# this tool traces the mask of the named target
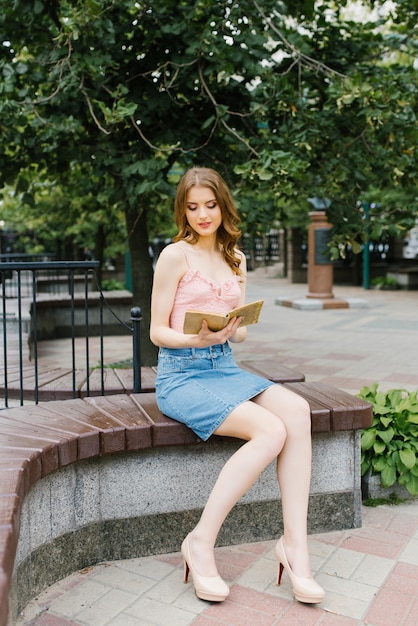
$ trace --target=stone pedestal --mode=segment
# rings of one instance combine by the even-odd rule
[[[329,250],[327,244],[329,240],[329,232],[332,226],[327,220],[325,211],[315,211],[310,213],[311,221],[308,232],[308,290],[307,298],[324,299],[331,299],[334,297],[332,292],[333,284],[333,265],[330,259]]]

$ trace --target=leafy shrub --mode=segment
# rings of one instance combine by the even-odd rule
[[[378,289],[397,289],[398,285],[396,278],[389,276],[378,276],[373,278],[371,282],[372,286]]]
[[[362,431],[361,440],[361,472],[362,476],[371,469],[372,473],[380,475],[381,484],[385,487],[390,487],[397,481],[399,485],[404,485],[411,495],[418,495],[418,392],[408,392],[404,390],[391,390],[384,392],[378,390],[376,383],[369,387],[363,387],[358,395],[373,404],[373,422],[370,427]]]

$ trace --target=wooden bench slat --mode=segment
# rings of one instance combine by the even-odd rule
[[[56,369],[38,370],[38,400],[43,401],[63,399],[68,399],[72,394],[73,379],[71,369],[55,368]],[[23,369],[23,397],[25,401],[35,401],[35,396],[34,392],[35,386],[35,380],[34,367]],[[8,393],[10,398],[17,399],[20,397],[20,376],[17,371],[12,380],[8,379]],[[86,377],[84,372],[80,370],[76,370],[76,391],[82,386]]]
[[[38,423],[60,433],[72,434],[76,438],[77,444],[77,457],[79,461],[100,454],[100,431],[95,427],[79,420],[74,419],[69,415],[67,410],[63,411],[61,405],[61,411],[55,412],[53,407],[62,404],[62,401],[52,401],[46,404],[40,404],[33,407],[32,414],[32,419]]]
[[[44,441],[54,442],[57,447],[60,468],[61,467],[77,461],[77,441],[73,434],[54,431],[36,423],[36,426],[22,422],[18,419],[14,420],[3,415],[0,424],[0,441],[3,441],[3,434],[11,433],[30,440]]]
[[[96,429],[93,430],[84,424],[68,419],[67,415],[62,414],[57,414],[52,411],[48,410],[48,406],[52,405],[53,401],[47,405],[41,404],[33,406],[30,413],[23,407],[18,407],[11,409],[12,413],[9,416],[9,410],[4,410],[1,414],[1,420],[7,418],[15,423],[29,425],[32,429],[37,428],[44,429],[56,435],[66,435],[70,438],[86,432],[92,432],[97,433]]]
[[[9,580],[7,585],[9,586],[12,575],[18,539],[18,534],[15,528],[12,524],[6,524],[0,527],[0,572],[3,570]]]
[[[10,581],[10,575],[9,577],[0,565],[0,602],[1,612],[5,614],[0,616],[0,624],[6,626],[9,609],[8,593]]]
[[[29,487],[27,476],[22,468],[10,468],[2,466],[0,469],[0,495],[14,494],[20,498],[24,498]]]
[[[98,431],[100,435],[100,453],[104,454],[122,451],[126,450],[125,439],[125,429],[120,423],[109,416],[97,410],[97,408],[81,399],[76,399],[72,400],[65,400],[58,403],[47,403],[44,407],[56,413],[64,415],[68,418],[78,421]]]
[[[152,444],[154,447],[171,445],[196,444],[202,441],[195,433],[183,424],[175,421],[162,414],[157,405],[155,393],[139,393],[131,396],[152,426]]]
[[[86,398],[85,401],[95,406],[96,409],[118,421],[126,430],[126,450],[134,450],[145,449],[152,446],[151,425],[144,415],[138,409],[138,407],[131,397],[124,394],[94,398]]]
[[[26,474],[29,486],[31,486],[41,479],[42,475],[42,471],[40,455],[38,451],[6,448],[2,449],[0,447],[0,456],[3,464],[9,464],[11,468],[21,467]]]
[[[56,377],[65,373],[71,372],[71,369],[55,368],[50,368],[47,370],[38,370],[38,380],[45,378],[45,380],[56,378]],[[15,388],[20,388],[20,368],[17,366],[10,366],[7,370],[8,389],[10,384]],[[34,365],[22,366],[22,377],[26,387],[26,383],[33,384],[35,380]],[[0,375],[4,373],[4,371],[0,369]]]
[[[264,377],[274,382],[279,383],[302,382],[305,380],[305,376],[301,373],[282,364],[274,359],[264,359],[255,361],[247,360],[237,362],[238,365],[244,369],[253,373]]]
[[[13,492],[9,493],[4,493],[0,494],[0,526],[8,525],[17,527],[17,531],[19,524],[16,523],[16,514],[19,509],[20,504],[21,500],[17,494]]]
[[[310,406],[311,414],[312,432],[331,432],[331,409],[325,404],[309,394],[307,390],[306,383],[285,383],[283,386],[301,396],[307,400]]]
[[[331,413],[331,430],[335,431],[365,428],[371,425],[372,421],[372,404],[326,384],[314,382],[316,383],[310,383],[290,384],[286,386],[298,392],[310,402],[317,402],[329,408]]]
[[[42,476],[45,476],[52,472],[56,471],[59,467],[59,457],[58,453],[57,442],[49,439],[38,437],[31,437],[25,434],[20,435],[8,429],[8,433],[3,430],[0,433],[0,455],[2,455],[4,450],[13,450],[32,451],[39,454],[41,458]]]
[[[373,414],[371,403],[333,387],[324,383],[305,383],[309,388],[309,393],[313,394],[321,400],[329,403],[331,410],[331,427],[333,431],[366,428],[372,424]]]
[[[324,383],[316,383],[317,392],[331,398],[333,403],[331,419],[332,421],[332,430],[360,429],[366,428],[372,425],[373,417],[373,409],[370,403],[358,397]]]
[[[151,392],[155,391],[155,385],[156,373],[154,367],[141,367],[141,392]],[[114,369],[115,373],[120,379],[124,387],[129,393],[133,392],[133,369],[124,369]]]
[[[46,380],[38,390],[39,401],[64,400],[71,398],[73,385],[73,378],[71,370],[61,370],[60,376],[55,376],[49,380]],[[85,382],[86,378],[86,374],[84,370],[75,370],[75,386],[77,398],[79,395],[79,390]]]
[[[124,392],[124,387],[121,381],[116,374],[111,368],[104,368],[103,373],[104,387],[106,391],[106,394],[119,394]],[[90,372],[88,380],[89,384],[89,392],[90,396],[102,396],[101,385],[101,372],[98,368]],[[85,381],[83,385],[79,388],[81,397],[85,397],[87,394],[87,381]]]

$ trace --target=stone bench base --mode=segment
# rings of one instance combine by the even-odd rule
[[[11,615],[17,615],[31,599],[48,586],[78,570],[95,563],[179,551],[183,538],[196,523],[218,474],[225,462],[243,442],[219,440],[202,445],[166,447],[134,453],[121,453],[76,463],[51,474],[35,484],[24,501],[11,595]],[[313,463],[308,525],[309,534],[361,526],[361,496],[359,462],[359,432],[345,431],[337,434],[318,434],[313,436]],[[283,531],[280,495],[273,462],[229,515],[219,535],[218,545],[230,545],[278,538]]]

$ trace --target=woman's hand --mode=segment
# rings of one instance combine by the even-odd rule
[[[235,317],[230,320],[225,328],[219,331],[211,331],[208,327],[206,320],[203,320],[201,328],[197,336],[198,340],[198,347],[206,347],[217,344],[224,344],[234,336],[241,322],[242,318],[240,317]]]

